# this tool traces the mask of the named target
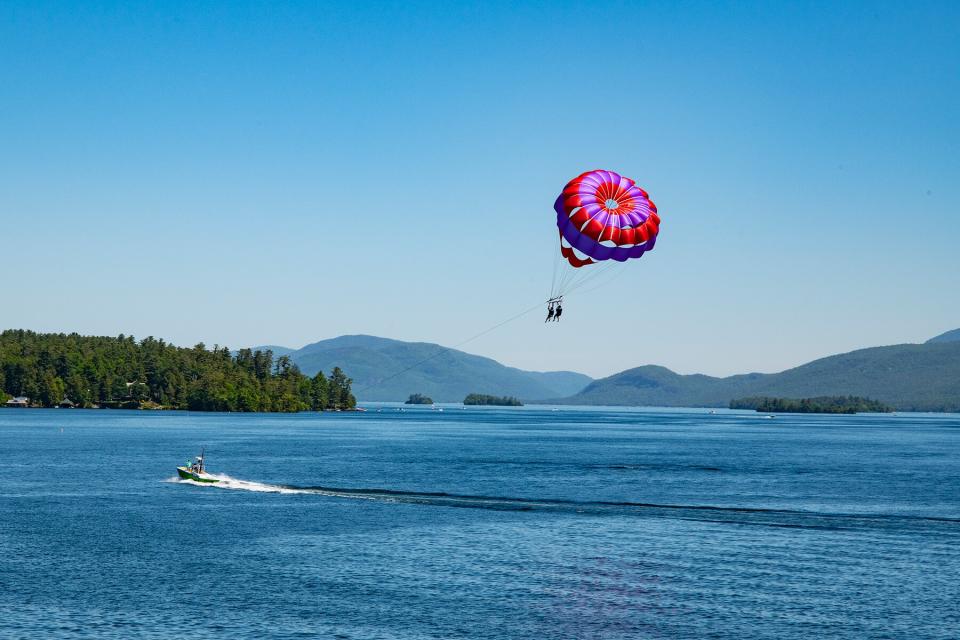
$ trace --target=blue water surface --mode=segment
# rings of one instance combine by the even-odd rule
[[[372,405],[367,413],[255,415],[63,410],[0,410],[0,638],[168,638],[180,635],[208,638],[816,638],[955,639],[960,630],[960,415],[793,416],[698,410],[411,408]],[[219,487],[177,481],[174,466],[206,447],[208,470],[225,478]]]

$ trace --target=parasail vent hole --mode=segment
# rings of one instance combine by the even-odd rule
[[[617,200],[610,198],[612,199],[607,199],[605,202],[605,207],[608,209],[616,209],[619,207],[619,203]]]

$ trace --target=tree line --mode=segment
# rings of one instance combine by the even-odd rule
[[[861,412],[882,413],[892,412],[894,408],[875,400],[853,396],[825,396],[821,397],[798,399],[763,397],[750,397],[732,400],[728,406],[732,409],[745,409],[771,413],[821,413],[852,414]]]
[[[484,394],[472,393],[466,396],[463,402],[464,405],[481,405],[504,406],[523,406],[521,401],[515,397],[507,396],[502,397]]]
[[[138,341],[133,336],[93,337],[70,334],[43,334],[22,330],[8,330],[0,333],[0,396],[26,396],[34,406],[53,407],[67,400],[81,407],[149,406],[200,411],[288,412],[311,410],[352,409],[357,404],[351,390],[352,380],[337,366],[328,377],[321,372],[312,378],[304,375],[288,356],[275,357],[271,351],[243,349],[234,354],[226,347],[215,345],[211,350],[201,343],[191,348],[176,347],[152,336]]]
[[[434,403],[433,399],[429,397],[419,393],[415,393],[410,395],[408,399],[404,404],[411,405],[433,405]]]

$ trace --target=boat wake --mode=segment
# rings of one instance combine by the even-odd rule
[[[175,476],[168,478],[166,482],[178,484],[190,485],[199,487],[238,490],[266,493],[295,494],[306,494],[315,493],[313,491],[250,481],[233,478],[225,474],[213,474],[208,472],[207,475],[218,480],[217,482],[209,483],[185,479]]]
[[[223,489],[282,494],[316,495],[335,498],[430,506],[509,511],[560,513],[599,516],[624,516],[680,519],[714,523],[725,523],[788,528],[839,530],[920,529],[929,532],[932,528],[946,535],[960,537],[960,519],[952,518],[890,514],[853,514],[775,509],[696,505],[675,505],[637,502],[583,501],[455,494],[443,492],[418,492],[383,489],[345,488],[270,484],[241,480],[219,473],[217,483],[209,484],[173,477],[168,482]]]

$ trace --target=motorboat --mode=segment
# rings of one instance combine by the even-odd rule
[[[205,449],[202,449],[201,454],[195,458],[192,462],[188,460],[185,465],[177,467],[177,473],[181,479],[204,483],[217,483],[221,479],[208,473],[205,471]]]

